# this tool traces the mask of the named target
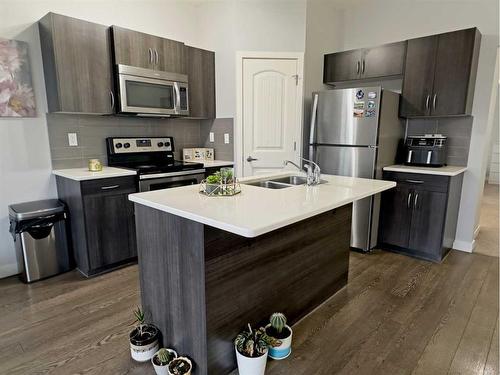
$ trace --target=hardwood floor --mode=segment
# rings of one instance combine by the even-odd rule
[[[482,374],[487,375],[498,374],[498,258],[452,251],[441,265],[386,252],[377,251],[370,255],[351,253],[349,282],[347,286],[294,326],[293,354],[286,361],[269,361],[267,375],[322,374]],[[155,374],[150,364],[136,364],[129,358],[128,337],[132,321],[131,310],[139,303],[137,266],[131,266],[87,281],[74,272],[26,286],[13,277],[0,281],[0,374]]]
[[[499,257],[499,185],[494,185],[486,183],[484,189],[481,205],[480,220],[480,228],[479,233],[476,239],[476,245],[474,252],[476,253]]]

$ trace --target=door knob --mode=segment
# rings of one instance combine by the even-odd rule
[[[253,156],[248,156],[246,160],[247,160],[247,162],[257,161],[258,159],[251,157]]]

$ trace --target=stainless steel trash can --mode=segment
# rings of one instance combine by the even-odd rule
[[[68,240],[66,230],[66,208],[63,202],[56,199],[51,199],[9,205],[10,231],[13,236],[19,261],[22,266],[21,280],[28,283],[71,270],[72,265],[68,245]]]

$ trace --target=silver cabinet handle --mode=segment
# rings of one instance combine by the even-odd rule
[[[430,95],[427,95],[425,105],[425,107],[428,111],[429,107],[430,99]]]
[[[149,63],[152,64],[153,62],[153,52],[151,48],[148,48],[149,58]]]
[[[435,93],[433,97],[433,105],[432,103],[433,107],[433,110],[437,109],[436,108],[437,94]]]
[[[414,205],[413,208],[416,209],[417,207],[417,203],[419,195],[419,194],[420,193],[416,192],[414,201]]]
[[[424,181],[420,180],[406,179],[408,180],[404,180],[409,183],[420,184],[424,183]]]
[[[408,210],[410,208],[410,204],[412,195],[412,192],[409,192],[407,200],[407,206]]]
[[[111,106],[111,110],[114,110],[115,104],[115,100],[114,95],[112,91],[110,91]]]
[[[257,161],[258,159],[251,157],[253,156],[248,156],[246,160],[247,160],[247,162]]]
[[[156,51],[156,47],[154,50],[155,58],[155,64],[157,65],[159,62],[159,55],[157,49]]]
[[[365,65],[365,61],[363,58],[361,72],[363,74],[365,73],[365,69],[366,63]]]
[[[112,185],[110,186],[103,186],[102,185],[101,190],[108,190],[115,189],[121,186],[119,185]]]
[[[357,68],[356,69],[358,75],[360,72],[360,61],[357,61],[356,66]]]

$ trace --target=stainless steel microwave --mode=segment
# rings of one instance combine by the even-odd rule
[[[132,114],[140,116],[189,116],[188,76],[183,74],[172,73],[141,68],[118,64],[118,112],[124,114]]]

